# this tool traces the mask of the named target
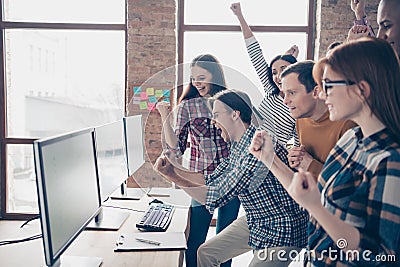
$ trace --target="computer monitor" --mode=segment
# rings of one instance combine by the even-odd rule
[[[136,115],[123,118],[124,126],[124,130],[125,146],[127,162],[129,176],[133,175],[144,163],[145,161],[144,137],[142,123],[142,115]],[[141,198],[144,194],[143,190],[139,188],[126,188],[126,183],[121,184],[121,188],[120,192],[115,192],[112,196],[112,198],[117,199],[130,199],[137,200]]]
[[[136,116],[124,117],[125,137],[128,164],[129,176],[133,175],[145,162],[144,141],[143,131],[142,124],[142,118],[141,114]]]
[[[63,135],[57,137],[39,140],[34,142],[34,158],[37,181],[37,187],[41,226],[43,237],[45,260],[47,266],[60,266],[60,263],[72,266],[79,266],[83,261],[91,266],[100,266],[102,258],[71,257],[61,256],[63,253],[98,212],[100,205],[100,198],[96,168],[94,144],[94,132],[92,128],[79,131]]]
[[[115,191],[120,188],[121,184],[124,184],[128,176],[128,169],[126,156],[124,126],[122,119],[117,121],[96,127],[95,128],[95,144],[97,159],[97,166],[99,179],[101,202],[104,203],[111,195]],[[107,209],[102,208],[100,212],[91,223],[86,228],[91,229],[118,230],[130,214],[127,212],[123,212],[119,210]]]

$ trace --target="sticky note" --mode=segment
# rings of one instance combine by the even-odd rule
[[[163,95],[163,90],[156,90],[155,92],[155,96],[158,97],[162,97]]]
[[[131,103],[134,104],[139,104],[140,100],[140,97],[138,97],[134,96],[133,98],[132,96]]]
[[[147,88],[146,91],[148,96],[153,95],[154,95],[154,88]]]
[[[148,103],[147,108],[147,109],[151,111],[152,110],[155,108],[155,103]]]
[[[141,92],[140,95],[140,99],[143,100],[147,100],[148,99],[147,92]]]
[[[168,89],[164,89],[163,91],[163,95],[167,97],[170,97],[170,90]]]
[[[170,98],[164,98],[163,101],[164,102],[170,103]]]
[[[149,96],[149,102],[152,103],[156,103],[157,101],[157,100],[156,96]]]
[[[149,108],[148,107],[147,102],[140,102],[140,108],[141,110]]]
[[[134,87],[134,94],[140,94],[141,92],[141,87]]]

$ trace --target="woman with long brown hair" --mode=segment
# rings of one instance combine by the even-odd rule
[[[352,120],[360,126],[348,131],[338,142],[331,152],[316,183],[310,173],[301,170],[293,177],[286,177],[279,179],[292,197],[310,213],[311,217],[308,230],[309,263],[313,266],[383,266],[397,266],[400,255],[400,196],[398,192],[400,184],[400,70],[398,58],[390,44],[383,40],[365,37],[356,41],[337,46],[328,56],[317,63],[316,68],[323,68],[322,81],[323,92],[321,94],[329,110],[331,120]],[[269,162],[272,147],[270,139],[266,134],[261,132],[256,134],[250,149],[253,154],[264,162]],[[271,172],[277,171],[272,163]]]

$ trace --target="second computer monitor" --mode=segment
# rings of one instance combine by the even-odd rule
[[[142,122],[142,116],[140,115],[133,116],[125,117],[124,116],[125,136],[126,147],[127,153],[128,167],[129,171],[129,175],[133,175],[145,162],[144,152],[144,140]]]
[[[97,158],[97,167],[99,180],[101,200],[103,204],[117,189],[120,191],[121,185],[123,186],[128,176],[128,172],[124,138],[124,125],[122,120],[120,120],[115,122],[95,127],[95,143]],[[102,209],[92,222],[88,225],[87,229],[102,230],[118,230],[128,217],[129,213],[114,209],[108,209],[103,206]]]
[[[124,125],[122,120],[120,120],[115,122],[96,127],[95,130],[95,137],[97,157],[97,163],[100,185],[100,189],[102,201],[104,201],[118,188],[123,184],[128,177],[128,172],[125,147],[124,135]]]
[[[142,115],[137,115],[123,118],[124,126],[124,136],[126,156],[126,164],[127,162],[129,176],[133,175],[145,162],[144,153],[143,131],[142,124]],[[117,199],[138,200],[144,195],[144,191],[140,188],[127,188],[127,182],[121,185],[120,191],[116,192],[111,196],[113,199]]]

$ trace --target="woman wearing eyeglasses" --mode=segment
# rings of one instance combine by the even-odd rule
[[[292,178],[279,179],[293,198],[302,206],[307,209],[311,216],[308,230],[309,266],[399,266],[400,258],[400,196],[398,192],[400,187],[400,70],[398,58],[390,44],[383,40],[367,37],[362,39],[339,46],[326,58],[319,61],[316,66],[323,69],[323,80],[322,84],[324,92],[320,95],[324,98],[329,110],[331,120],[352,120],[359,125],[346,133],[332,150],[316,183],[310,173],[301,170]],[[251,151],[263,161],[267,161],[268,153],[271,148],[270,139],[266,134],[260,133],[253,140]]]

